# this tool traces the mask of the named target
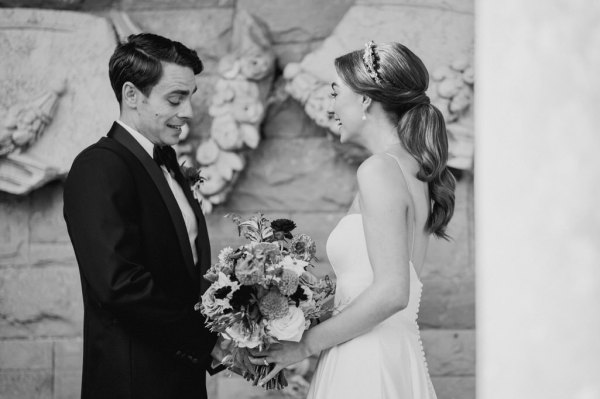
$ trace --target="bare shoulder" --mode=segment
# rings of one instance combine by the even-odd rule
[[[357,177],[359,189],[359,193],[363,204],[368,208],[396,212],[409,204],[410,196],[406,188],[406,183],[397,162],[391,157],[385,154],[375,154],[362,163],[357,172]]]

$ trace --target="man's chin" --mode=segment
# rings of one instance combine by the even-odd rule
[[[163,140],[164,145],[168,145],[171,146],[175,145],[179,143],[179,140],[180,134],[175,132],[169,132],[169,135],[165,136]]]

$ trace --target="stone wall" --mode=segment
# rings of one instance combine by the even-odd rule
[[[62,182],[54,182],[23,198],[0,193],[0,398],[79,398],[81,355],[82,311],[79,275],[62,216]],[[272,104],[263,125],[263,140],[259,148],[250,154],[247,167],[240,177],[227,203],[208,216],[213,252],[230,243],[235,232],[232,223],[222,216],[230,211],[246,215],[259,210],[273,217],[284,216],[293,218],[301,230],[309,233],[317,240],[322,274],[331,272],[324,249],[327,236],[348,207],[356,188],[354,166],[341,159],[328,135],[305,115],[300,105],[290,98],[282,98]],[[27,6],[77,10],[105,16],[111,8],[126,10],[136,24],[142,28],[180,40],[197,49],[208,66],[196,102],[209,102],[216,62],[227,51],[233,17],[238,10],[248,10],[263,19],[269,26],[280,66],[301,60],[327,37],[354,1],[234,0],[193,1],[189,0],[151,1],[129,0],[106,0],[98,2],[83,0],[22,1],[2,1],[5,6]],[[431,373],[440,399],[467,399],[475,397],[475,320],[473,242],[473,186],[471,177],[467,174],[458,185],[456,214],[449,229],[453,239],[449,242],[432,240],[423,277],[424,292],[420,318],[423,339]],[[246,384],[236,378],[220,375],[209,380],[209,392],[218,399],[260,397],[260,391],[248,390]],[[454,8],[460,13],[473,13],[471,1],[427,1],[427,7]],[[408,1],[405,7],[415,7],[415,2]]]

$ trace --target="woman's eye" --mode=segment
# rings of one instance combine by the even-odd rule
[[[331,92],[330,95],[331,98],[336,98],[338,94],[334,92]]]

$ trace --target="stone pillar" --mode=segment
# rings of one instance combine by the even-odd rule
[[[531,399],[600,399],[600,212],[597,207],[600,196],[600,73],[600,3],[595,1],[539,0],[501,2],[482,1],[478,4],[476,61],[478,81],[476,191],[476,227],[478,279],[478,399],[526,398]]]

